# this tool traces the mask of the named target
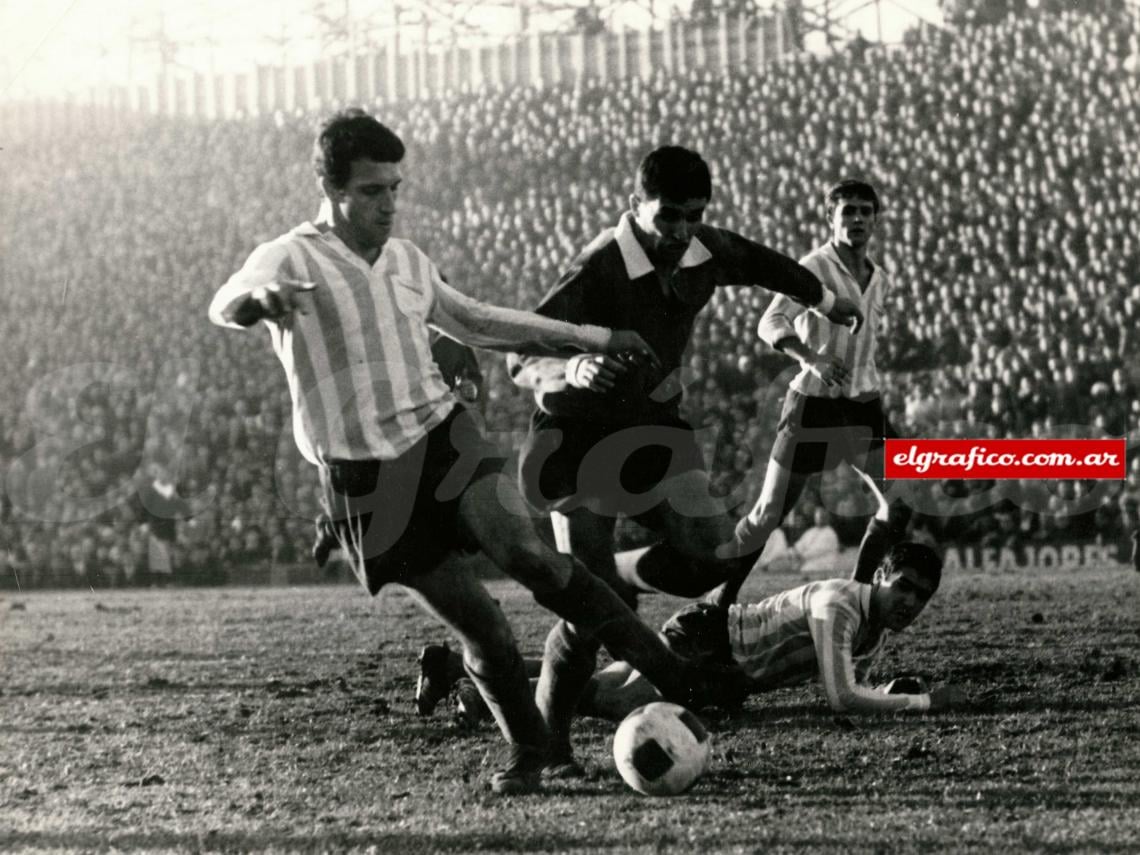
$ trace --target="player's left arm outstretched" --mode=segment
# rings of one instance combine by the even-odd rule
[[[860,675],[865,680],[871,664],[881,651],[883,640],[861,665],[858,677],[853,654],[855,635],[860,622],[850,602],[830,595],[821,595],[819,602],[812,604],[813,637],[822,688],[830,706],[836,712],[870,713],[912,711],[921,712],[943,710],[966,703],[966,694],[954,686],[943,686],[932,691],[913,694],[891,692],[886,688],[872,687],[859,680]]]
[[[651,346],[636,332],[629,330],[613,330],[589,324],[578,324],[552,319],[536,313],[487,304],[466,296],[444,282],[437,274],[432,278],[435,297],[428,319],[429,323],[464,344],[490,350],[546,355],[565,352],[568,348],[583,351],[597,351],[608,354],[635,353],[653,362],[658,360]]]

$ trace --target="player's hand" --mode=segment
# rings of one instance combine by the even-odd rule
[[[660,362],[654,350],[637,332],[630,330],[613,330],[606,348],[607,353],[614,355],[627,354],[634,354],[639,358],[646,360],[654,369],[660,369]]]
[[[579,354],[568,360],[566,367],[566,381],[573,387],[596,392],[606,392],[612,390],[618,378],[628,371],[628,365],[606,354]]]
[[[250,299],[257,304],[261,312],[262,318],[270,320],[278,320],[294,313],[307,314],[310,306],[308,295],[316,288],[316,283],[283,279],[256,288],[251,292]]]
[[[801,363],[809,372],[817,377],[829,386],[841,386],[849,379],[850,373],[840,359],[818,354],[809,354],[800,359]]]
[[[834,305],[826,317],[834,324],[850,327],[852,334],[857,333],[863,324],[864,318],[862,311],[854,301],[841,296],[837,296]]]
[[[970,701],[967,695],[962,689],[955,686],[946,685],[936,688],[930,692],[931,705],[930,711],[952,709],[964,706]]]

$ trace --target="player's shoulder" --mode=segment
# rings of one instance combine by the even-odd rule
[[[591,287],[594,283],[608,287],[617,277],[624,274],[626,270],[624,258],[614,227],[608,227],[597,235],[575,255],[569,264],[563,271],[550,293],[554,293],[569,287]]]
[[[835,263],[834,251],[828,242],[815,247],[798,259],[800,264],[818,275]]]
[[[824,610],[840,610],[857,615],[861,610],[861,603],[864,586],[860,583],[846,579],[827,579],[808,584],[808,596],[812,604],[813,611]]]
[[[621,252],[618,241],[616,228],[611,226],[604,229],[586,244],[578,254],[575,260],[575,266],[597,265],[605,262],[611,258],[620,258]]]
[[[246,263],[247,267],[252,266],[263,268],[282,265],[288,262],[305,238],[299,232],[300,226],[275,237],[262,239],[258,242],[250,254]]]

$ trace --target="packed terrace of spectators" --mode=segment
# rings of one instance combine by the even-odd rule
[[[931,31],[900,50],[864,46],[834,55],[796,57],[759,74],[708,71],[597,83],[456,93],[435,101],[375,107],[409,144],[400,231],[427,251],[455,286],[488,302],[533,307],[579,248],[625,209],[636,163],[650,148],[669,141],[701,150],[714,170],[714,196],[708,219],[797,257],[827,239],[820,191],[836,177],[861,176],[881,187],[886,215],[874,254],[895,276],[879,351],[890,415],[904,434],[931,436],[1140,436],[1140,219],[1140,93],[1137,33],[1126,19],[1072,12],[1006,21],[958,35]],[[240,567],[288,567],[304,559],[316,510],[315,474],[293,449],[288,395],[263,331],[236,334],[209,325],[204,310],[214,291],[258,244],[315,215],[320,200],[308,161],[316,114],[211,122],[127,116],[115,130],[78,127],[48,139],[4,140],[0,254],[5,306],[0,318],[0,453],[4,482],[0,537],[8,576],[33,584],[123,584],[148,580],[148,528],[157,525],[139,498],[141,485],[175,509],[174,578],[197,581],[250,578]],[[733,287],[716,295],[695,329],[686,409],[694,423],[708,427],[717,490],[735,503],[753,499],[793,364],[761,343],[754,332],[768,293]],[[1058,483],[1030,502],[1029,485],[947,484],[939,488],[950,512],[921,518],[935,536],[1006,543],[1118,537],[1134,524],[1140,488],[1140,457],[1135,457],[1126,483]],[[507,380],[502,357],[483,353],[489,427],[505,446],[525,427],[532,401]],[[805,503],[824,504],[855,533],[867,509],[853,482],[841,474],[823,483]]]

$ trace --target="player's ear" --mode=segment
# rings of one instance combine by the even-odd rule
[[[629,205],[631,213],[636,217],[641,200],[637,194],[630,194],[629,199]]]
[[[340,196],[342,191],[335,187],[327,177],[322,177],[319,182],[322,192],[330,202],[335,202]]]

